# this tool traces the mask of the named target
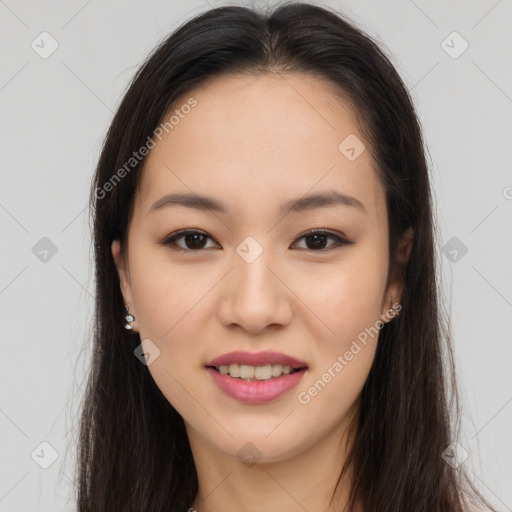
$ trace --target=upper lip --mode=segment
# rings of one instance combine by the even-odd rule
[[[285,366],[289,366],[295,369],[307,367],[306,363],[300,360],[282,353],[271,351],[267,351],[255,353],[240,351],[235,351],[220,356],[208,362],[205,366],[216,367],[220,367],[221,365],[240,364],[252,366],[262,366],[270,364],[279,364]]]

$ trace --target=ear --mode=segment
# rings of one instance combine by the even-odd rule
[[[127,262],[122,258],[120,253],[121,245],[119,240],[113,240],[111,247],[112,255],[116,266],[119,278],[121,290],[124,302],[129,307],[130,313],[137,317],[134,309],[131,285],[131,279]]]
[[[387,313],[391,308],[398,312],[402,307],[397,307],[401,302],[404,284],[402,277],[402,273],[408,262],[412,249],[414,238],[414,231],[412,227],[409,227],[400,237],[398,241],[396,257],[395,263],[391,274],[390,279],[383,303],[382,315],[388,317],[391,315]]]

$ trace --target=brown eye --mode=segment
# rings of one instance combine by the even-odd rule
[[[212,238],[205,233],[193,230],[182,230],[166,238],[162,243],[165,245],[173,246],[172,249],[187,251],[198,251],[204,249],[207,239]],[[184,247],[182,244],[178,244],[177,241],[183,239]]]
[[[189,229],[179,231],[169,236],[161,244],[168,246],[174,250],[189,252],[197,252],[211,247],[206,247],[207,239],[214,240],[210,236],[203,232]],[[324,252],[333,248],[345,245],[349,245],[353,244],[339,235],[325,230],[316,230],[303,234],[298,240],[304,239],[306,243],[304,250],[308,250],[316,252]],[[334,242],[327,246],[329,240]]]
[[[311,231],[299,237],[299,240],[303,238],[306,242],[306,250],[311,250],[316,252],[325,251],[338,246],[351,244],[353,243],[346,240],[340,236],[328,231],[322,230],[314,230],[316,231]],[[330,246],[326,248],[326,244],[329,239],[335,241]]]

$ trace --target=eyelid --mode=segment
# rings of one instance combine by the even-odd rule
[[[307,236],[310,236],[316,234],[320,234],[332,236],[338,238],[346,243],[352,243],[348,239],[343,233],[338,231],[325,228],[313,228],[309,230],[299,235],[298,235],[297,239]]]

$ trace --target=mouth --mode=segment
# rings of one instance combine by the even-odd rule
[[[210,373],[213,381],[221,391],[235,400],[248,404],[263,404],[275,401],[288,394],[302,379],[308,368],[305,362],[281,353],[269,351],[256,353],[244,352],[233,352],[216,358],[205,365],[205,369]]]
[[[217,372],[235,379],[239,379],[247,381],[265,381],[307,370],[307,366],[302,366],[294,367],[289,365],[271,364],[256,366],[232,363],[228,365],[212,366],[206,366]]]

